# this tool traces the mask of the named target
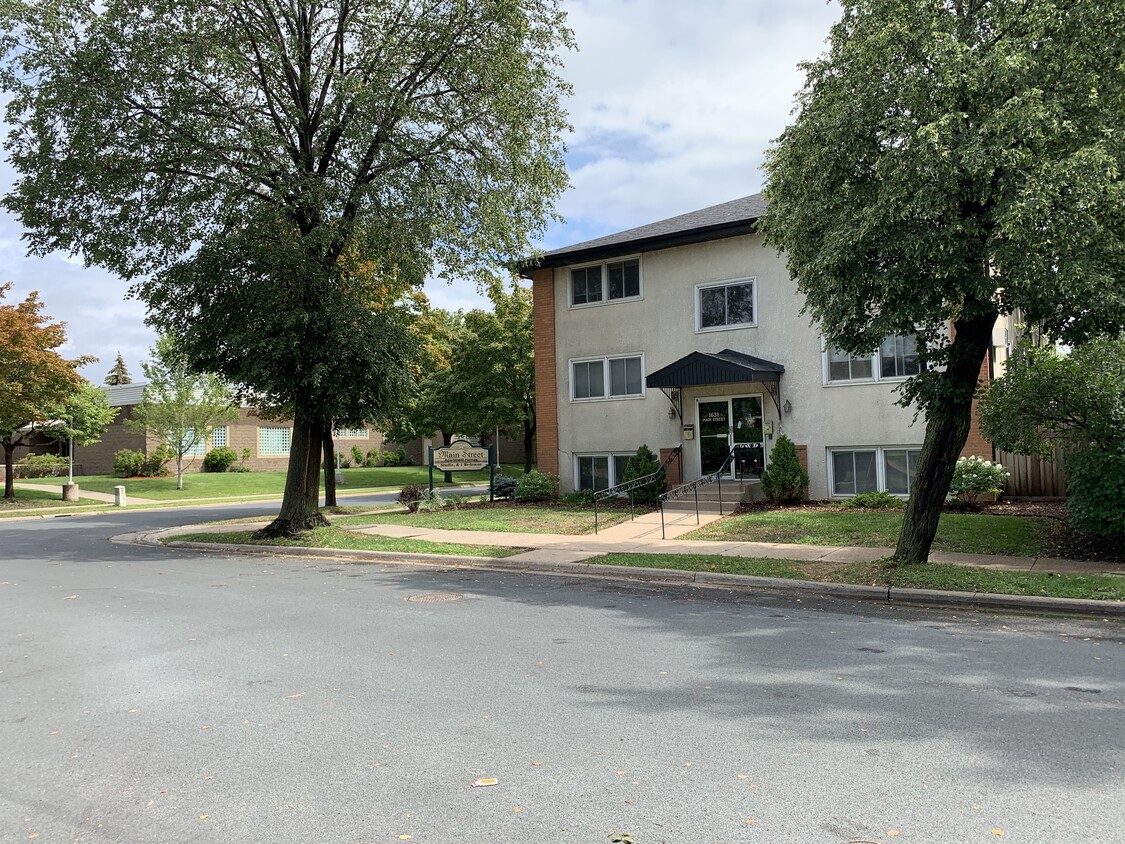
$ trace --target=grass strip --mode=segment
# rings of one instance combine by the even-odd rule
[[[988,569],[934,563],[900,566],[882,562],[867,563],[809,562],[763,558],[748,558],[714,555],[682,555],[613,553],[591,559],[590,563],[724,573],[823,582],[1013,595],[1120,601],[1125,600],[1125,576],[1106,575],[1034,573]]]
[[[714,540],[892,548],[897,544],[903,518],[902,512],[807,509],[785,509],[736,514],[715,522],[683,537],[694,540]],[[1048,520],[1028,517],[981,514],[943,513],[932,549],[953,552],[1036,557],[1043,555],[1043,543],[1050,531]]]
[[[11,513],[17,513],[23,510],[42,508],[68,508],[93,506],[103,503],[92,499],[81,499],[77,502],[63,502],[61,496],[61,491],[18,488],[15,492],[15,500],[0,499],[0,515]]]
[[[358,534],[335,527],[323,527],[314,529],[300,539],[283,539],[255,540],[251,538],[252,531],[202,532],[178,535],[164,539],[164,543],[182,541],[279,547],[316,548],[412,553],[446,554],[444,555],[501,558],[521,553],[524,549],[492,546],[479,546],[449,543],[430,542],[414,539],[392,538]]]
[[[388,524],[451,530],[540,533],[570,535],[582,535],[594,533],[594,515],[591,507],[561,505],[553,506],[511,505],[473,506],[432,512],[375,514],[368,516],[334,518],[334,524],[353,526]],[[610,509],[598,512],[599,530],[628,520],[630,515],[627,509]]]

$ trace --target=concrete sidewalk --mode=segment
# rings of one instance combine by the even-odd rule
[[[513,562],[557,563],[578,562],[609,553],[682,554],[702,554],[756,558],[772,558],[809,562],[871,562],[892,555],[894,548],[838,547],[757,542],[688,540],[674,539],[720,517],[703,515],[697,525],[694,513],[671,518],[666,513],[664,529],[667,539],[661,539],[660,515],[657,511],[602,530],[597,534],[573,536],[550,534],[435,529],[390,524],[348,528],[355,532],[388,537],[420,539],[425,541],[531,549],[506,559]],[[1125,574],[1125,565],[1108,562],[940,552],[930,554],[930,562],[1012,571],[1079,574]]]
[[[79,485],[79,497],[101,502],[116,503],[114,494],[83,490]],[[53,489],[50,485],[15,481],[13,485],[18,489],[49,491]],[[156,504],[161,502],[156,500],[137,497],[129,495],[127,499],[129,504]],[[60,483],[60,495],[62,485]]]

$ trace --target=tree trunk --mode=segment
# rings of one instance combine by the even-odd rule
[[[951,482],[956,462],[967,440],[971,422],[972,400],[978,385],[981,368],[991,344],[991,332],[998,314],[991,312],[955,322],[949,364],[938,376],[944,389],[942,398],[931,400],[926,410],[926,432],[904,517],[903,525],[895,552],[895,559],[903,563],[922,563],[927,561]]]
[[[14,488],[14,455],[15,445],[5,441],[4,445],[5,482],[4,495],[5,500],[11,501],[15,499]]]
[[[325,507],[337,507],[334,449],[331,424],[324,424],[322,439],[325,500]]]
[[[176,462],[177,474],[177,489],[183,491],[183,454],[177,454]]]
[[[524,464],[524,474],[530,473],[533,463],[533,453],[535,429],[533,423],[525,417],[523,424],[523,440],[525,457]]]
[[[285,489],[280,513],[272,523],[254,533],[254,538],[295,538],[314,528],[327,525],[328,521],[320,512],[318,507],[323,421],[299,409],[295,414]]]
[[[443,447],[448,447],[452,441],[452,434],[444,431],[442,433]],[[452,472],[446,471],[444,474],[444,483],[450,485],[453,483]]]

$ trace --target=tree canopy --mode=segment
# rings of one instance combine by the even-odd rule
[[[8,151],[19,176],[4,205],[21,216],[34,253],[66,249],[133,280],[159,331],[176,335],[195,369],[216,373],[293,412],[294,431],[284,503],[271,533],[292,533],[319,523],[317,496],[322,433],[336,423],[376,420],[396,393],[404,336],[391,311],[370,314],[381,290],[418,284],[431,271],[471,279],[526,252],[567,182],[558,135],[567,127],[560,101],[568,89],[558,76],[559,52],[572,44],[558,0],[352,0],[333,4],[304,0],[110,0],[97,4],[66,0],[9,1],[0,6],[6,58],[0,78],[10,93]]]
[[[1125,29],[1125,0],[844,0],[842,20],[833,28],[825,55],[804,65],[806,84],[798,97],[796,118],[767,154],[768,208],[762,223],[768,243],[784,251],[809,313],[832,343],[852,353],[867,353],[889,335],[919,333],[925,370],[905,385],[903,403],[914,403],[927,417],[925,441],[896,556],[915,563],[926,559],[958,454],[966,442],[974,394],[997,316],[1017,312],[1051,336],[1074,343],[1125,324],[1125,40],[1107,35]]]
[[[5,471],[5,499],[14,499],[14,450],[27,445],[36,434],[47,427],[46,423],[57,421],[60,409],[84,383],[76,369],[97,359],[89,357],[65,360],[56,350],[66,342],[64,323],[50,323],[36,292],[30,293],[24,301],[14,305],[1,303],[5,293],[12,288],[10,283],[0,285],[0,444],[4,448]]]

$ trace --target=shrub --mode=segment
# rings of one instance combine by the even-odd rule
[[[401,466],[409,466],[413,465],[413,461],[406,454],[404,446],[399,445],[395,453],[396,461],[397,461],[396,465]]]
[[[771,501],[781,504],[792,504],[800,502],[804,497],[805,490],[809,483],[808,472],[801,466],[796,447],[786,435],[780,435],[771,452],[769,466],[761,473],[762,492]]]
[[[382,461],[384,466],[390,467],[394,467],[399,465],[396,453],[391,451],[384,451],[382,454]]]
[[[176,457],[176,452],[166,444],[162,444],[155,449],[144,462],[140,468],[139,474],[145,477],[162,477],[170,474],[166,464]]]
[[[560,502],[570,505],[586,505],[593,504],[595,495],[595,491],[591,489],[585,489],[563,494],[560,498]]]
[[[358,445],[353,445],[350,450],[350,452],[353,464],[359,467],[363,467],[365,463],[365,455],[362,449]]]
[[[559,479],[557,475],[532,471],[519,478],[514,496],[516,500],[527,501],[543,501],[557,498]]]
[[[1009,476],[1002,464],[988,461],[976,456],[959,458],[956,463],[949,493],[969,505],[975,505],[978,497],[983,494],[1000,494],[1003,490],[1004,479]]]
[[[49,454],[29,455],[13,468],[16,477],[31,478],[47,477],[64,473],[68,465],[68,458]]]
[[[1091,448],[1072,452],[1066,460],[1068,493],[1067,508],[1071,527],[1080,532],[1104,535],[1125,535],[1125,463],[1125,456]]]
[[[841,506],[848,508],[877,509],[901,509],[905,507],[906,502],[902,499],[896,497],[885,491],[860,493],[844,501]]]
[[[382,457],[382,452],[378,449],[372,448],[366,454],[364,464],[365,468],[373,468],[378,466]]]
[[[447,506],[447,502],[441,495],[439,491],[435,489],[426,491],[422,499],[420,500],[416,509],[423,512],[436,512],[442,510]]]
[[[145,455],[139,450],[122,449],[116,452],[114,456],[113,470],[115,474],[125,477],[130,477],[139,475],[145,462]]]
[[[241,452],[240,461],[238,466],[234,468],[234,471],[238,473],[247,473],[251,471],[250,467],[246,466],[246,461],[251,457],[251,450],[248,448],[244,448]]]
[[[623,475],[622,483],[645,477],[656,473],[656,477],[651,482],[632,490],[629,494],[634,502],[647,504],[656,502],[660,494],[665,491],[664,472],[658,456],[652,452],[647,445],[641,445],[633,456],[628,459]]]
[[[233,448],[226,446],[220,446],[212,449],[205,455],[202,464],[205,471],[220,473],[227,472],[230,468],[238,459],[238,455]]]
[[[396,502],[406,506],[411,513],[417,512],[422,501],[427,497],[429,492],[427,488],[417,484],[408,484],[401,489]]]
[[[515,496],[519,481],[514,477],[503,475],[496,475],[493,479],[493,491],[496,498],[510,499]]]

